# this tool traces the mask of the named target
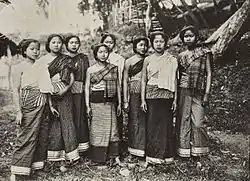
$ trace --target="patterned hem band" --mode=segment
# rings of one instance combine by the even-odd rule
[[[85,142],[87,143],[79,143],[78,150],[80,152],[84,152],[88,150],[89,148],[89,142]]]
[[[145,156],[145,151],[137,149],[136,149],[129,147],[128,149],[129,153],[136,156],[143,157]]]
[[[11,172],[12,174],[21,175],[30,175],[31,171],[31,168],[27,167],[15,166],[11,166]]]
[[[61,161],[65,160],[65,151],[63,150],[59,151],[48,151],[48,160],[51,161]]]
[[[207,155],[209,152],[209,147],[192,147],[191,150],[191,155],[194,156],[200,156]]]
[[[179,148],[177,151],[178,155],[181,157],[191,157],[191,149],[189,149]]]
[[[35,170],[39,170],[43,168],[45,164],[44,165],[44,161],[39,161],[41,162],[33,162],[32,165],[32,169]]]
[[[150,157],[146,157],[146,161],[150,163],[157,164],[165,164],[163,163],[169,164],[173,162],[174,160],[174,158],[173,157],[169,158],[162,159]]]

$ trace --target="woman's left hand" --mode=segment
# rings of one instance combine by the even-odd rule
[[[121,108],[121,104],[119,104],[117,108],[117,116],[120,116],[121,114],[121,110],[122,112]]]
[[[59,117],[59,113],[52,105],[50,108],[51,112],[54,116]]]
[[[175,112],[177,107],[177,105],[176,101],[173,101],[172,106],[172,108],[171,108],[173,112]]]
[[[202,106],[203,104],[203,106],[207,105],[208,101],[208,94],[206,93],[203,98]]]
[[[62,90],[61,90],[57,93],[56,94],[57,96],[61,96],[65,94],[67,91],[68,90],[64,89]]]

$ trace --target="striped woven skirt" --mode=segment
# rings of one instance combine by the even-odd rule
[[[72,94],[69,90],[68,92],[64,94],[65,95],[59,97],[55,96],[52,96],[52,98],[53,106],[57,109],[59,113],[59,117],[50,114],[50,120],[51,126],[49,135],[48,158],[51,161],[70,160],[70,161],[79,159],[78,147],[78,143],[73,119],[72,100]],[[53,82],[53,86],[58,89],[61,89],[65,87],[64,83],[62,82],[57,82],[56,85]]]
[[[115,104],[116,100],[104,100],[104,91],[92,91],[90,98],[91,105],[92,111],[92,117],[90,121],[90,157],[93,161],[103,163],[109,159],[115,157],[119,155],[119,137],[117,124],[117,120]]]
[[[23,115],[22,122],[18,131],[16,149],[13,154],[11,169],[11,174],[27,175],[31,174],[31,170],[43,169],[44,163],[47,158],[48,129],[48,120],[46,116],[48,113],[48,108],[46,105],[46,95],[41,93],[37,88],[27,87],[22,89],[20,94],[21,102],[21,110]]]
[[[202,96],[197,94],[196,96],[192,96],[192,90],[185,88],[180,88],[180,94],[178,102],[177,127],[177,131],[178,147],[177,152],[179,156],[183,157],[198,156],[207,155],[209,152],[209,139],[205,128],[204,121],[205,121],[204,108],[202,105]]]

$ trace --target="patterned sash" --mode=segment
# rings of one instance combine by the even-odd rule
[[[104,80],[106,84],[105,85],[105,92],[104,96],[110,98],[115,96],[116,94],[117,85],[118,73],[118,67],[112,64],[107,64],[104,68],[96,72],[92,73],[91,72],[90,82],[93,84],[98,84],[100,81]]]

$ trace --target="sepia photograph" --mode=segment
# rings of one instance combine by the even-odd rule
[[[246,181],[250,180],[250,136],[250,0],[0,0],[0,181]]]

